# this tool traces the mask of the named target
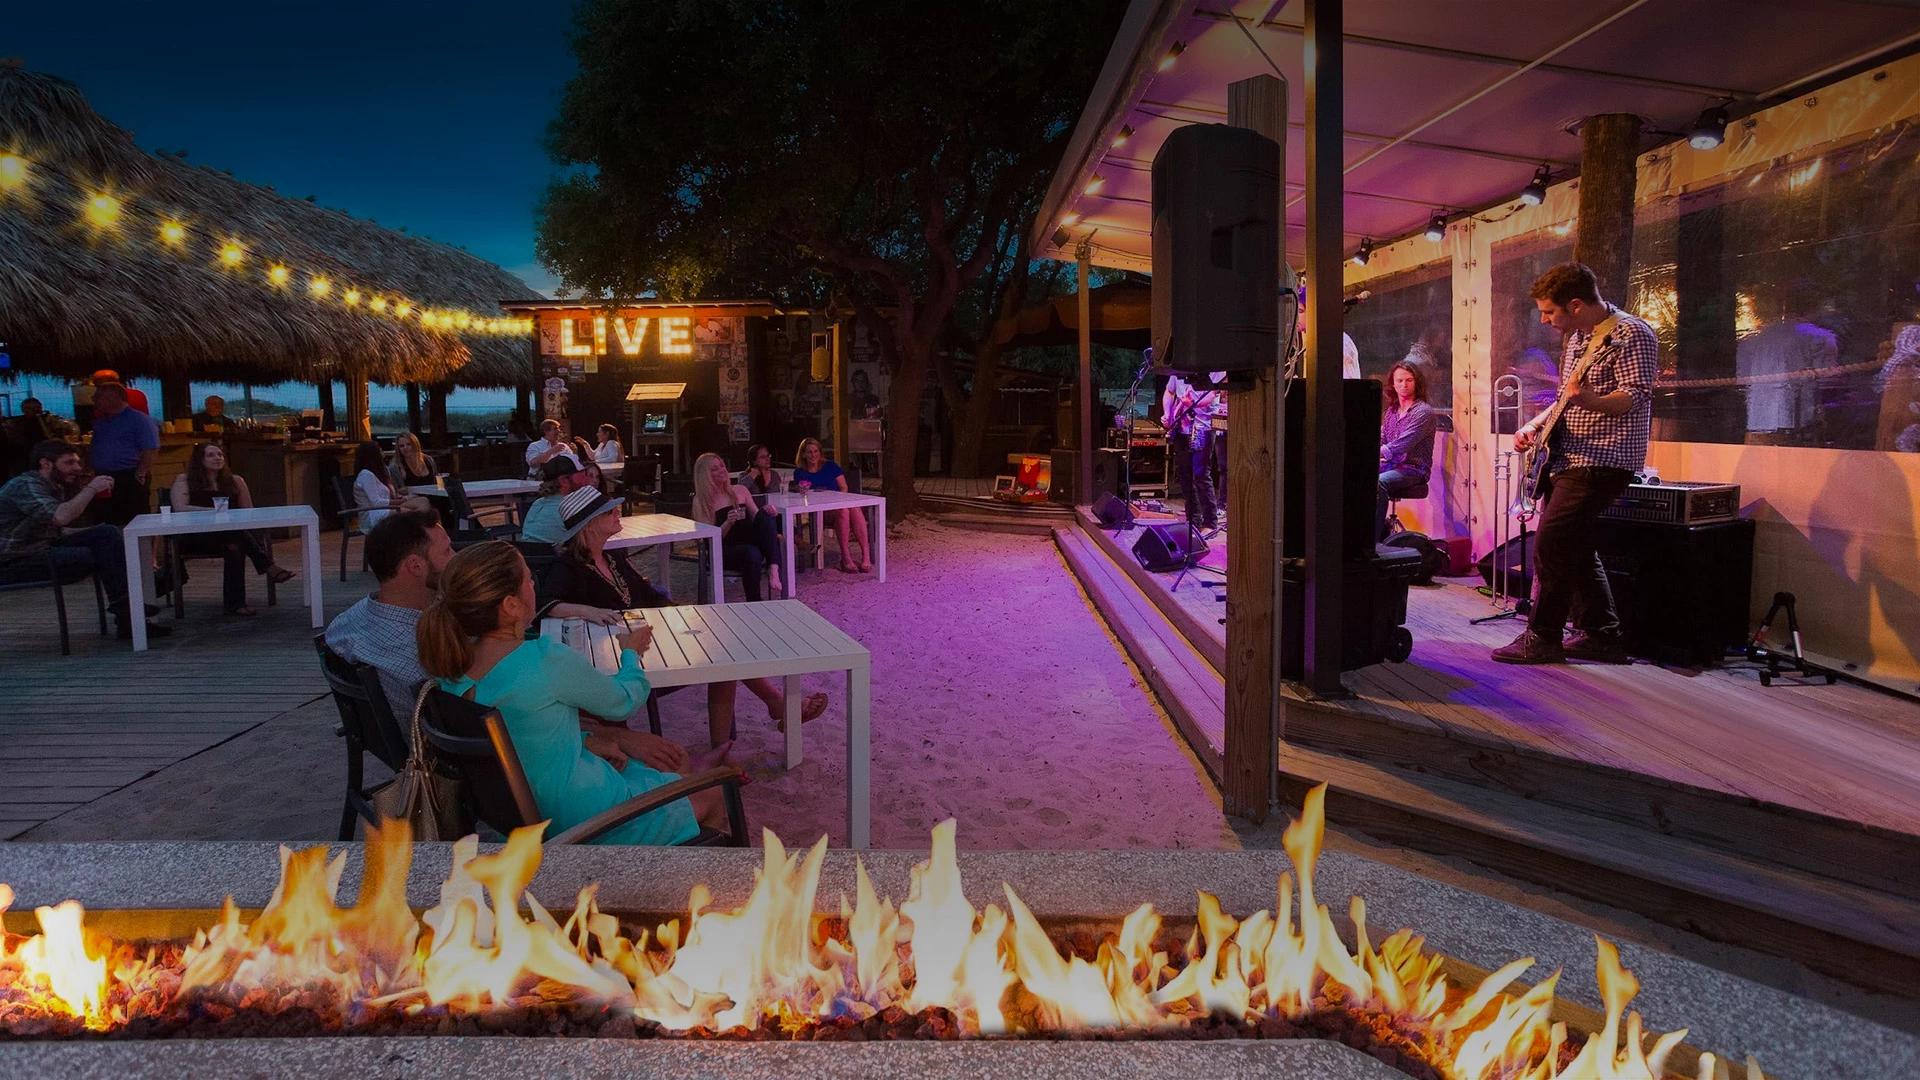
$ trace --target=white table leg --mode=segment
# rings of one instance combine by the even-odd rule
[[[724,570],[721,555],[720,540],[718,536],[709,535],[705,540],[711,571],[712,595],[712,603],[716,604],[725,603]]]
[[[788,675],[784,680],[785,714],[785,742],[786,768],[791,769],[798,767],[802,762],[802,707],[804,694],[801,677],[797,675]]]
[[[311,611],[311,626],[317,628],[325,626],[318,522],[302,525],[303,549],[303,569],[307,598]]]
[[[886,554],[887,534],[886,505],[883,499],[874,505],[874,526],[870,534],[878,582],[886,583]]]
[[[130,621],[133,652],[147,651],[148,646],[145,613],[145,597],[152,589],[151,551],[150,540],[131,534],[123,533],[123,555],[126,565],[128,590],[126,618]]]
[[[870,666],[863,664],[847,672],[847,708],[848,726],[847,739],[848,773],[849,846],[858,850],[871,847],[870,827],[871,823]]]
[[[658,556],[658,575],[655,583],[661,592],[670,594],[671,590],[670,567],[671,543],[653,545]]]
[[[824,530],[826,519],[826,511],[815,512],[813,561],[815,570],[824,570],[825,564]]]
[[[791,599],[797,597],[795,538],[799,528],[799,517],[789,509],[787,513],[783,541],[783,581],[785,597]]]

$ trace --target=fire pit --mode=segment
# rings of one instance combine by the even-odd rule
[[[936,830],[932,858],[873,852],[865,863],[816,848],[789,856],[771,837],[756,875],[751,854],[580,848],[543,853],[530,830],[483,856],[470,843],[410,847],[396,828],[370,841],[354,906],[335,906],[346,863],[322,849],[282,854],[278,875],[262,878],[263,845],[15,845],[0,849],[0,877],[22,882],[18,909],[79,896],[95,909],[83,934],[78,904],[8,913],[0,1004],[0,1073],[256,1075],[264,1062],[307,1074],[511,1072],[857,1073],[1147,1075],[1531,1077],[1697,1075],[1698,1065],[1676,1035],[1644,1040],[1626,1005],[1636,986],[1605,942],[1597,950],[1604,1020],[1556,1004],[1552,977],[1525,988],[1526,962],[1507,963],[1490,978],[1428,950],[1407,931],[1381,939],[1357,900],[1344,924],[1318,902],[1386,869],[1357,859],[1320,855],[1319,792],[1286,838],[1292,866],[1264,853],[1065,853],[955,856],[951,823]],[[1676,979],[1678,991],[1647,995],[1656,1017],[1687,1015],[1708,1036],[1781,1057],[1807,1076],[1899,1076],[1920,1062],[1912,1039],[1648,952],[1633,962]],[[1563,967],[1579,935],[1558,922],[1390,871],[1366,891],[1393,918],[1440,912],[1448,952],[1481,962],[1523,944]],[[112,869],[156,853],[178,861],[129,877]],[[480,1039],[491,1034],[602,1036],[595,1039]],[[103,1041],[175,1037],[207,1036],[191,1043]],[[1753,1008],[1774,1009],[1764,1026],[1746,1022]],[[229,886],[239,899],[206,911]],[[880,898],[907,884],[903,903]]]

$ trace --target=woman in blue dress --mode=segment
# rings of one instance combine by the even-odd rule
[[[582,714],[625,719],[646,702],[650,684],[638,661],[652,634],[644,624],[621,636],[620,670],[609,677],[561,641],[524,638],[537,611],[533,581],[523,558],[510,544],[496,541],[479,544],[456,553],[442,572],[439,599],[421,615],[417,633],[421,664],[442,689],[500,710],[539,807],[555,834],[679,777],[628,757],[606,736],[594,736],[595,746],[581,730]],[[723,829],[727,818],[720,792],[710,789],[646,814],[600,838],[594,843],[665,845],[695,838],[702,823]]]

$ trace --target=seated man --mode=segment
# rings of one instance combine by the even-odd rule
[[[221,432],[231,422],[224,412],[224,399],[217,395],[211,395],[205,398],[202,411],[193,416],[192,423],[194,432]]]
[[[537,498],[528,508],[522,520],[519,539],[525,542],[558,544],[566,538],[559,505],[565,496],[584,484],[589,477],[568,457],[554,457],[541,466],[542,483]]]
[[[111,494],[115,480],[103,474],[80,486],[77,482],[83,470],[77,447],[58,439],[38,442],[30,453],[32,468],[0,486],[0,555],[12,554],[42,543],[51,543],[55,566],[63,581],[91,572],[98,577],[116,620],[120,640],[132,639],[127,568],[120,529],[108,523],[80,529],[71,526],[98,496]],[[33,581],[45,576],[45,564],[36,558],[0,559],[0,584]],[[146,629],[150,637],[168,636],[170,627],[150,623]]]
[[[567,458],[577,469],[581,465],[572,444],[563,436],[561,426],[557,421],[548,418],[540,426],[540,438],[527,446],[525,457],[529,478],[539,478],[541,466],[557,458]]]
[[[419,662],[416,635],[419,616],[434,599],[440,572],[453,553],[451,542],[436,515],[429,511],[400,511],[389,515],[371,529],[365,539],[366,557],[378,583],[378,589],[334,618],[326,629],[326,645],[347,662],[369,664],[377,670],[389,703],[397,717],[410,717],[417,689],[428,677]]]

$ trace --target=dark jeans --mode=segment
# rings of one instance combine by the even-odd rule
[[[727,531],[722,549],[723,568],[741,575],[747,601],[754,602],[762,600],[762,578],[767,567],[780,564],[781,548],[776,527],[776,515],[762,508],[749,518],[737,523]]]
[[[266,547],[255,533],[243,531],[185,535],[179,538],[182,557],[223,557],[223,602],[228,611],[246,606],[245,564],[250,560],[260,574],[265,574],[272,564],[272,558]]]
[[[1604,568],[1596,551],[1595,526],[1600,514],[1627,489],[1633,474],[1623,469],[1581,467],[1565,470],[1551,477],[1540,514],[1535,543],[1534,593],[1528,626],[1537,636],[1559,642],[1570,616],[1576,628],[1591,634],[1619,635],[1620,625]]]
[[[112,471],[109,475],[114,479],[114,489],[106,501],[95,501],[96,514],[101,521],[123,528],[136,516],[150,512],[151,506],[148,484],[136,480],[134,469]]]
[[[1213,431],[1210,425],[1196,421],[1194,430],[1190,434],[1169,433],[1168,440],[1173,453],[1175,470],[1180,479],[1188,520],[1197,527],[1212,529],[1218,522],[1218,504],[1211,476]]]
[[[1428,477],[1415,472],[1396,469],[1379,472],[1377,503],[1378,537],[1383,540],[1391,529],[1388,521],[1389,503],[1427,485]]]
[[[97,576],[116,614],[124,614],[128,591],[127,576],[121,532],[117,526],[102,524],[64,534],[54,540],[51,547],[55,570],[63,586],[81,580],[89,574]],[[8,584],[41,580],[46,576],[45,562],[37,558],[10,558],[0,562],[0,583]]]

